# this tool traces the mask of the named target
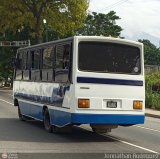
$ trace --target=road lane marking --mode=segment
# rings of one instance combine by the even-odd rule
[[[4,102],[11,105],[15,105],[14,104],[2,99],[0,99],[0,101]]]
[[[131,143],[125,141],[117,138],[115,137],[113,137],[109,135],[103,134],[99,134],[99,135],[107,137],[120,142],[131,146],[134,147],[147,151],[151,153],[160,154],[159,152],[154,151],[147,148],[142,147]],[[93,131],[88,128],[81,127],[81,128],[89,131]]]
[[[157,132],[160,132],[160,130],[158,130],[154,129],[141,126],[134,126],[136,127],[149,130]]]
[[[109,135],[102,134],[102,135],[110,138],[120,142],[134,147],[147,151],[151,153],[160,154],[160,153],[147,148],[142,147],[131,143],[127,142],[123,140],[121,140],[115,137],[113,137]]]

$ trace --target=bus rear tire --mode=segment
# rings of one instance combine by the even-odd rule
[[[25,121],[26,120],[24,116],[25,115],[22,115],[19,105],[18,107],[18,116],[20,121]]]
[[[53,129],[53,127],[50,122],[50,117],[49,113],[47,109],[45,109],[44,114],[44,122],[43,120],[44,124],[44,127],[47,132],[52,133]]]

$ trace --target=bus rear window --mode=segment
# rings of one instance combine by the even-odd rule
[[[80,71],[97,72],[109,73],[126,74],[140,74],[141,72],[140,52],[140,49],[137,47],[121,44],[114,43],[100,42],[80,42],[78,48],[79,52],[78,59],[78,66]]]

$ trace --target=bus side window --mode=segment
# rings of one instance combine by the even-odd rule
[[[69,81],[68,77],[69,79],[70,63],[70,52],[71,44],[65,44],[63,45],[57,45],[56,48],[56,61],[55,76],[55,80],[56,82],[60,82],[65,83],[63,82],[67,82]]]
[[[55,46],[51,45],[53,46],[47,46],[47,47],[43,49],[43,53],[42,57],[43,55],[42,70],[42,81],[53,81],[54,79],[53,65],[54,55]]]
[[[33,50],[29,53],[31,53],[31,80],[34,81],[40,81],[41,79],[40,63],[41,61],[41,51],[38,49],[34,50]]]
[[[23,80],[29,80],[29,70],[27,64],[28,66],[28,52],[26,52],[28,51],[24,52],[23,57]]]
[[[23,54],[24,53],[20,52],[17,54],[17,61],[18,61],[15,74],[15,79],[18,80],[22,80],[22,74],[23,76],[22,72],[23,67],[22,69],[23,66],[22,65]]]
[[[63,60],[63,69],[69,69],[69,65],[70,55],[70,49],[69,45],[66,45],[64,49]]]

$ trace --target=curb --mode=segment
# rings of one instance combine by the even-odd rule
[[[145,113],[145,116],[156,118],[159,118],[160,120],[160,115],[153,114],[147,113]]]
[[[13,88],[4,87],[0,87],[0,90],[12,90]]]

